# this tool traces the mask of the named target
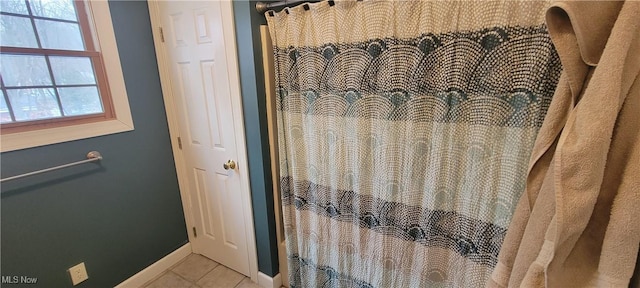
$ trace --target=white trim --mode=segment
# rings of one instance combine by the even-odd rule
[[[248,165],[241,93],[234,23],[232,1],[222,1],[221,4],[224,36],[227,55],[231,98],[233,107],[237,109],[233,114],[235,127],[238,167],[238,172],[245,175],[241,183],[241,191],[245,224],[245,229],[249,266],[250,277],[254,283],[258,281],[258,273],[256,242],[253,219]],[[170,65],[166,59],[167,52],[161,40],[159,29],[162,25],[158,0],[149,0],[148,4],[160,77],[172,146],[185,218],[187,233],[191,242],[195,243],[191,230],[194,224],[193,211],[191,205],[188,181],[188,176],[185,160],[177,140],[180,135],[179,125],[175,102],[170,83],[171,83]],[[196,247],[192,248],[197,251]]]
[[[260,287],[267,288],[279,288],[283,285],[282,284],[281,274],[279,272],[276,276],[272,277],[271,277],[259,271],[258,276],[258,284]]]
[[[263,56],[263,61],[267,110],[268,128],[271,162],[273,188],[274,202],[274,210],[276,218],[276,235],[278,246],[278,255],[280,274],[288,275],[288,260],[286,254],[286,245],[283,224],[283,215],[281,210],[280,177],[279,169],[278,138],[278,128],[277,124],[275,103],[276,103],[273,55],[273,48],[269,30],[267,25],[260,25]],[[281,282],[283,286],[289,286],[288,278],[284,277]]]
[[[88,16],[95,32],[103,58],[116,119],[91,123],[23,132],[2,135],[2,141],[0,151],[4,152],[40,146],[76,140],[134,130],[134,128],[121,66],[109,8],[107,1],[87,1]]]
[[[179,262],[192,253],[192,248],[190,242],[181,247],[164,257],[114,287],[119,288],[142,287],[146,283],[150,281]]]

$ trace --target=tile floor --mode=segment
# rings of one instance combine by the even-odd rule
[[[251,281],[251,279],[201,255],[195,254],[190,254],[186,258],[143,286],[146,288],[260,288],[257,284]]]

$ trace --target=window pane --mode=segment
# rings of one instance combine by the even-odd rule
[[[51,85],[51,81],[47,65],[44,56],[2,54],[0,54],[0,59],[1,65],[0,69],[4,82],[4,86],[34,86]]]
[[[0,93],[0,96],[2,96],[0,99],[0,123],[5,123],[12,122],[9,110],[4,97],[4,93]]]
[[[34,48],[38,48],[38,46],[30,19],[28,18],[12,16],[3,15],[0,18],[0,46],[23,47]]]
[[[45,89],[12,89],[7,91],[13,110],[16,121],[22,121],[52,118],[61,116],[57,101],[56,100],[54,88],[47,88]]]
[[[59,85],[69,85],[92,84],[96,83],[93,69],[91,61],[89,57],[49,57],[56,84]]]
[[[84,46],[80,30],[78,24],[36,19],[35,21],[42,48],[69,50],[84,50]]]
[[[76,115],[82,115],[99,113],[103,112],[101,101],[98,92],[97,87],[93,86],[93,87],[58,88],[58,90],[65,115],[69,116]]]
[[[77,21],[75,10],[72,0],[29,0],[33,15],[38,16],[51,18],[68,20]]]
[[[20,14],[28,14],[28,11],[24,0],[0,0],[0,11],[3,12],[13,13]]]

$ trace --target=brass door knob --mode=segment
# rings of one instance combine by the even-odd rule
[[[236,163],[232,160],[228,160],[227,162],[223,164],[223,168],[226,170],[230,170],[228,169],[234,170],[236,167]]]

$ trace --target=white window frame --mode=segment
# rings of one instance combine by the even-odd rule
[[[94,1],[86,0],[86,4],[89,21],[98,51],[102,53],[115,116],[113,119],[89,123],[43,129],[7,134],[0,136],[0,152],[5,152],[53,144],[89,138],[134,130],[133,122],[123,75],[109,8],[108,1]]]

